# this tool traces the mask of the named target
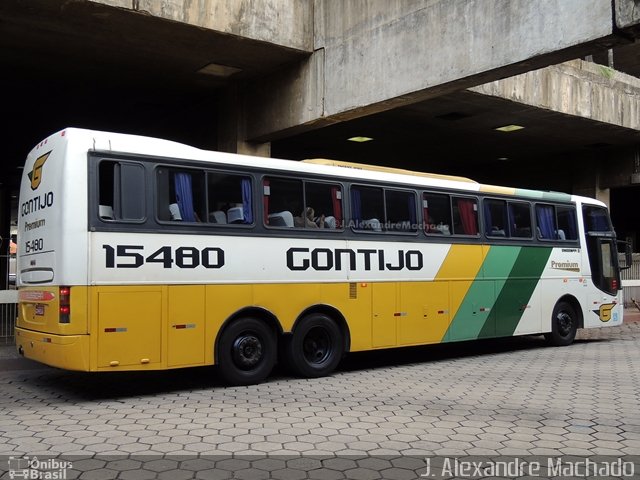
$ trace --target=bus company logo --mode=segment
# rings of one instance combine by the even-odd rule
[[[10,456],[8,460],[9,479],[58,480],[63,480],[67,479],[67,471],[73,467],[72,462],[60,460],[54,458],[50,458],[45,460],[40,460],[36,457],[32,457],[27,456],[21,457],[16,457]]]
[[[593,310],[594,313],[599,316],[599,319],[603,322],[607,322],[611,320],[614,315],[612,315],[612,311],[616,304],[617,303],[611,303],[605,304],[600,305],[599,309]]]
[[[561,262],[551,261],[551,268],[557,270],[570,271],[575,272],[579,272],[580,270],[580,265],[576,262],[567,261],[565,262]]]
[[[42,176],[42,171],[44,164],[52,152],[50,151],[35,159],[37,160],[34,163],[32,171],[28,173],[28,177],[31,182],[31,189],[36,190],[39,186],[41,182]]]

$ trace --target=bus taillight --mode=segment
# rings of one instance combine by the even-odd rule
[[[70,287],[60,287],[59,294],[59,323],[70,323]]]

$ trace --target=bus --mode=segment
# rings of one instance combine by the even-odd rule
[[[43,140],[28,154],[20,186],[17,270],[19,297],[16,345],[20,355],[57,368],[92,372],[170,369],[214,364],[227,384],[244,385],[264,381],[277,363],[300,377],[318,377],[330,374],[348,352],[522,335],[544,335],[550,345],[569,345],[579,329],[621,325],[624,317],[617,240],[604,203],[570,194],[483,185],[469,179],[321,159],[291,161],[206,151],[170,141],[132,135],[67,128]]]

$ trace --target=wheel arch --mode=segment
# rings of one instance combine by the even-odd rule
[[[324,304],[317,304],[307,308],[300,313],[292,326],[291,332],[292,334],[303,318],[311,314],[317,313],[326,315],[335,321],[343,335],[343,352],[346,353],[350,351],[351,337],[349,328],[346,319],[338,309],[330,305]]]
[[[575,296],[570,294],[566,294],[559,298],[556,302],[554,306],[554,310],[557,305],[561,302],[567,302],[574,310],[578,318],[578,328],[584,328],[584,316],[582,307],[580,303]]]
[[[262,320],[272,329],[276,338],[282,335],[283,331],[280,323],[275,315],[265,308],[251,306],[253,307],[245,307],[235,312],[224,321],[217,333],[214,344],[214,364],[218,364],[218,360],[219,342],[226,328],[239,318],[250,317]]]

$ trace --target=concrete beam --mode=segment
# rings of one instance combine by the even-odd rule
[[[584,118],[634,130],[640,142],[640,79],[597,64],[580,60],[575,60],[474,87],[468,90],[477,93],[497,97],[543,109]]]
[[[249,139],[263,141],[275,139],[287,132],[309,129],[328,123],[354,118],[412,103],[581,56],[631,40],[640,22],[637,11],[637,0],[540,0],[423,0],[419,1],[351,0],[314,0],[315,41],[313,57],[286,73],[274,74],[267,90],[263,78],[247,96],[256,100],[249,106],[247,133]]]
[[[236,36],[265,42],[282,47],[310,52],[313,46],[313,35],[312,26],[313,4],[307,1],[275,0],[202,0],[197,2],[180,0],[90,0],[96,3],[142,12],[157,17]]]

